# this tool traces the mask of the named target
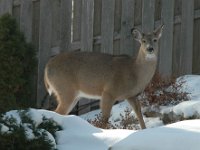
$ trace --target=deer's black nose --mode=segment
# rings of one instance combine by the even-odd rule
[[[151,53],[154,51],[153,47],[149,47],[148,49],[147,47],[147,51]]]

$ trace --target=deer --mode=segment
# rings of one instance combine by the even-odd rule
[[[44,70],[44,80],[46,88],[49,94],[50,95],[55,94],[58,105],[54,112],[64,115],[69,114],[78,101],[82,97],[92,99],[100,99],[100,108],[102,112],[102,117],[104,122],[108,122],[112,107],[116,101],[123,100],[127,100],[135,112],[137,118],[142,129],[146,128],[143,117],[140,102],[135,98],[141,93],[142,93],[151,80],[155,72],[157,65],[159,45],[159,40],[162,34],[163,24],[152,32],[146,33],[141,32],[139,29],[134,28],[130,31],[134,39],[140,43],[140,47],[136,58],[126,55],[114,55],[97,52],[91,52],[73,51],[61,53],[51,58],[47,63]]]

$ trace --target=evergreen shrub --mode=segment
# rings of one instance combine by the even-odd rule
[[[24,35],[21,33],[16,21],[10,14],[6,14],[0,17],[0,112],[4,112],[12,109],[30,106],[30,99],[32,91],[33,75],[36,70],[36,58],[35,51],[32,45],[26,42]]]
[[[15,113],[16,115],[17,116],[7,115],[3,114],[0,118],[0,149],[3,150],[55,150],[56,148],[56,141],[52,141],[52,136],[55,140],[56,139],[55,132],[61,130],[62,128],[58,124],[58,123],[51,119],[43,118],[42,122],[37,122],[33,121],[29,115],[29,111],[27,110],[21,110]],[[19,117],[18,119],[17,115],[18,113]]]

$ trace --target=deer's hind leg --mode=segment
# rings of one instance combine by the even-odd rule
[[[56,109],[55,112],[56,112],[63,115],[67,114],[72,110],[76,103],[76,95],[75,91],[71,89],[71,90],[62,89],[58,91],[54,94],[56,95],[58,104]]]

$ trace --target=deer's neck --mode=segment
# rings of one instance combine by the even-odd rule
[[[157,54],[147,54],[141,49],[140,48],[138,55],[136,59],[136,64],[135,62],[136,66],[137,76],[139,82],[137,82],[143,84],[140,86],[144,87],[149,83],[153,76],[155,72],[157,64]]]

